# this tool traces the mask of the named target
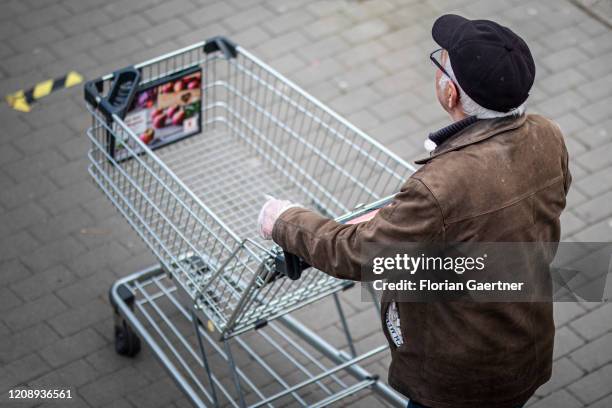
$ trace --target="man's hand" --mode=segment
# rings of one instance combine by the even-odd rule
[[[272,239],[272,231],[276,221],[283,212],[290,208],[299,207],[299,205],[286,200],[280,200],[266,195],[267,199],[268,199],[260,211],[258,219],[258,224],[259,232],[262,238],[268,240]]]

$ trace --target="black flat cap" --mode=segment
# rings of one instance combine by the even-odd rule
[[[523,104],[528,97],[535,78],[535,64],[527,44],[516,34],[508,28],[489,20],[470,20],[458,15],[448,14],[438,18],[433,25],[432,34],[433,40],[448,52],[452,69],[461,88],[476,102],[486,108],[501,112],[506,112]]]

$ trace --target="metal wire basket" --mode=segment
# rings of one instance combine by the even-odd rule
[[[114,110],[108,100],[120,73],[111,74],[86,84],[86,97],[93,124],[87,132],[91,142],[89,171],[98,185],[155,254],[163,266],[187,292],[225,339],[250,329],[344,288],[346,283],[311,268],[298,280],[289,279],[278,272],[279,249],[258,237],[256,226],[258,212],[264,201],[264,193],[293,200],[331,217],[349,213],[360,203],[372,203],[396,192],[414,168],[405,162],[247,51],[225,39],[217,37],[136,66],[134,70],[139,87],[197,65],[202,68],[202,132],[153,152],[124,122],[120,110]],[[119,160],[108,151],[110,142],[124,149],[127,159]]]

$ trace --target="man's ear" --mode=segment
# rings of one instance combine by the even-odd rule
[[[448,108],[452,110],[456,107],[459,101],[459,93],[457,88],[454,82],[452,81],[448,81],[448,85],[446,90],[446,94],[445,96]]]

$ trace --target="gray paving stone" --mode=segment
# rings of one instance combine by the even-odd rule
[[[104,63],[116,60],[131,53],[139,51],[143,48],[143,42],[136,36],[129,35],[131,36],[124,37],[115,41],[109,42],[105,42],[103,45],[96,47],[90,51],[91,55],[97,60]],[[104,69],[104,72],[113,70]],[[122,66],[123,64],[118,65]]]
[[[543,78],[539,83],[549,94],[554,95],[574,88],[578,85],[583,83],[588,80],[578,71],[575,68],[571,67],[565,70]]]
[[[261,6],[257,5],[257,6],[234,13],[224,20],[224,24],[233,30],[241,30],[270,19],[274,16],[269,10]]]
[[[41,322],[65,310],[66,306],[53,294],[50,294],[23,305],[16,310],[12,310],[2,315],[2,318],[7,325],[14,330],[21,330]]]
[[[263,44],[265,45],[271,38],[270,34],[258,26],[256,25],[238,33],[232,34],[231,39],[241,46],[249,48],[249,51],[252,51]],[[260,53],[256,52],[256,56],[260,57]],[[278,56],[270,57],[270,59],[277,58]],[[282,53],[279,55],[283,55]]]
[[[542,63],[549,69],[554,72],[567,68],[575,64],[589,59],[588,55],[576,47],[569,47],[551,54],[542,59]]]
[[[579,231],[585,227],[587,223],[575,215],[572,211],[567,210],[562,213],[560,218],[561,220],[561,232],[564,237],[571,235]]]
[[[14,35],[16,34],[20,34],[22,30],[15,22],[11,21],[3,21],[3,23],[0,29],[0,39],[4,39]]]
[[[35,224],[42,222],[46,219],[47,215],[40,207],[33,203],[29,202],[27,204],[18,207],[2,215],[1,218],[0,231],[6,234],[12,233]]]
[[[112,402],[107,405],[104,405],[105,408],[133,408],[134,406],[127,400],[123,398],[121,398]]]
[[[610,393],[610,385],[612,382],[612,363],[596,371],[591,373],[568,387],[570,391],[582,401],[586,403],[591,403],[605,396]]]
[[[84,386],[79,388],[79,392],[84,399],[89,403],[95,406],[107,404],[133,391],[137,391],[146,385],[147,381],[132,367],[127,367],[106,376],[93,383]]]
[[[312,61],[322,59],[340,53],[348,48],[345,40],[337,36],[331,36],[317,41],[311,42],[295,50],[296,53],[306,61]]]
[[[357,67],[347,70],[336,76],[336,80],[344,85],[348,89],[355,88],[373,83],[375,80],[384,76],[385,72],[379,68],[376,64],[366,62]]]
[[[593,223],[602,219],[612,214],[612,208],[608,205],[612,199],[612,191],[611,191],[595,197],[588,201],[574,208],[574,212],[582,219],[590,223]]]
[[[24,156],[10,144],[5,144],[0,152],[0,166],[7,168],[11,168],[13,163],[21,159]],[[11,164],[11,166],[8,165]]]
[[[219,20],[235,13],[236,9],[232,5],[225,1],[218,1],[216,2],[208,2],[189,13],[184,17],[195,27],[204,26],[211,23],[219,22]]]
[[[594,403],[589,405],[589,408],[606,408],[612,406],[612,393],[608,396],[603,398],[604,399],[599,400]]]
[[[307,87],[316,83],[320,83],[343,71],[342,66],[334,59],[329,59],[329,58],[316,63],[311,63],[304,68],[294,73],[292,77],[299,85]],[[310,88],[315,90],[315,85]],[[339,91],[333,91],[336,93]]]
[[[557,302],[553,304],[554,319],[556,327],[560,327],[575,319],[577,317],[585,314],[585,310],[578,303],[570,302]]]
[[[135,15],[129,15],[119,19],[115,19],[109,23],[98,27],[95,29],[105,37],[111,40],[115,40],[140,31],[144,29],[149,28],[150,24],[145,18],[137,14]]]
[[[81,358],[102,347],[106,342],[98,333],[91,329],[86,329],[71,336],[59,340],[54,343],[47,346],[39,351],[40,355],[53,367],[58,367]]]
[[[62,6],[58,4],[54,4],[37,10],[33,10],[23,14],[18,17],[17,20],[19,24],[26,28],[30,28],[39,27],[53,21],[63,18],[69,17],[70,13]]]
[[[343,1],[335,0],[320,0],[318,1],[314,1],[307,5],[307,9],[312,13],[320,17],[336,13],[336,12],[340,11],[345,7],[345,3]]]
[[[56,59],[53,54],[47,50],[39,47],[32,50],[26,50],[22,53],[5,59],[3,61],[3,67],[6,72],[11,75],[16,75],[23,72],[27,68],[33,69],[52,62]],[[32,86],[39,81],[33,77],[30,84],[24,86]],[[20,89],[20,87],[16,87],[10,91],[16,91]]]
[[[612,164],[612,142],[607,144],[599,147],[583,154],[575,158],[576,162],[587,169],[592,171],[596,171],[608,166]]]
[[[295,28],[310,23],[315,17],[303,9],[298,9],[280,15],[265,21],[262,26],[273,35],[278,35]]]
[[[41,358],[38,354],[32,353],[20,359],[10,363],[4,366],[5,370],[10,374],[14,386],[34,378],[47,371],[50,367]]]
[[[606,332],[609,331],[612,326],[612,304],[608,303],[577,319],[570,324],[573,329],[583,337],[591,340],[600,336]]]
[[[130,13],[141,13],[146,10],[152,7],[161,2],[161,0],[130,0],[130,2],[123,2],[119,3],[117,2],[106,5],[105,11],[115,17],[122,17]]]
[[[533,404],[528,406],[531,408],[578,408],[583,407],[582,403],[566,391],[564,389],[559,391],[555,392]]]
[[[5,58],[6,58],[15,54],[14,50],[5,43],[0,43],[0,57]],[[0,76],[0,78],[5,78],[5,75],[2,73]]]
[[[70,234],[81,230],[92,224],[93,220],[89,214],[84,210],[78,207],[75,207],[52,218],[49,218],[43,221],[30,226],[29,229],[33,236],[42,242],[49,242],[55,239],[64,237]]]
[[[88,162],[83,158],[77,161],[73,161],[60,167],[57,167],[49,171],[50,178],[60,187],[67,187],[87,178],[88,178],[87,167]]]
[[[33,176],[5,190],[2,196],[0,196],[0,202],[5,208],[16,211],[20,211],[20,207],[27,205],[33,206],[32,201],[57,189],[56,185],[49,179],[46,176],[34,175]],[[25,211],[22,207],[21,211]]]
[[[73,272],[78,276],[83,277],[88,276],[99,271],[108,269],[110,265],[129,258],[130,254],[126,249],[114,241],[106,238],[106,243],[88,251],[81,253],[72,257],[68,261],[68,265]]]
[[[63,40],[52,43],[51,48],[59,55],[62,57],[68,57],[78,52],[88,50],[103,43],[103,39],[93,31],[90,31],[73,35]]]
[[[413,45],[408,47],[389,52],[376,60],[382,67],[387,69],[391,73],[396,72],[401,69],[404,69],[418,63],[421,64],[426,64],[427,52],[419,45]],[[433,67],[431,69],[431,80],[433,83],[433,75],[435,71]],[[430,63],[427,65],[428,69],[431,65]]]
[[[52,25],[45,25],[28,31],[22,35],[12,37],[8,39],[8,42],[14,50],[29,50],[60,40],[66,35]]]
[[[211,24],[206,24],[202,27],[198,29],[194,30],[190,30],[186,33],[178,37],[173,40],[178,46],[186,46],[202,41],[206,40],[215,36],[227,34],[227,28],[217,23],[209,23]],[[228,37],[233,41],[236,40],[231,36]],[[158,53],[157,56],[162,55],[162,53]],[[240,44],[238,45],[244,46],[244,44]]]
[[[308,43],[308,39],[304,35],[299,32],[290,32],[271,39],[258,46],[255,50],[256,55],[269,59],[275,58],[288,52],[291,52],[299,48],[303,45]]]
[[[127,398],[134,406],[151,407],[149,408],[161,407],[165,407],[179,396],[179,390],[173,381],[169,378],[165,377],[141,389],[136,390],[136,392],[130,394]]]
[[[65,266],[57,266],[21,280],[11,285],[11,289],[23,299],[28,301],[33,300],[51,292],[53,292],[60,288],[67,286],[70,282],[74,281],[74,276]]]
[[[390,144],[400,139],[406,139],[415,132],[419,134],[419,145],[422,146],[425,138],[427,137],[427,133],[423,133],[419,132],[422,126],[419,122],[414,119],[410,114],[404,114],[389,121],[383,122],[381,126],[374,128],[371,133],[378,140],[386,144]]]
[[[578,240],[584,242],[609,242],[612,238],[612,220],[603,220],[587,227],[573,236]]]
[[[269,65],[283,74],[288,75],[297,70],[305,66],[305,62],[294,54],[286,54],[286,55],[270,61]]]
[[[56,294],[64,303],[73,308],[88,303],[97,298],[106,298],[109,289],[115,278],[114,275],[109,276],[108,274],[99,273],[90,276],[86,278],[75,281],[69,285],[55,291]],[[127,271],[136,271],[137,269],[130,270]],[[145,264],[147,265],[152,264],[152,262]]]
[[[183,14],[189,15],[191,11],[195,9],[195,5],[188,0],[169,0],[161,3],[145,11],[144,14],[148,19],[154,23],[158,23],[163,22],[173,17]]]
[[[86,12],[91,9],[98,8],[106,3],[99,0],[64,0],[62,3],[66,8],[74,14],[78,14]]]
[[[612,359],[610,352],[612,345],[612,333],[608,333],[604,335],[572,352],[570,356],[571,359],[588,372],[593,371],[602,366],[609,363]]]
[[[57,143],[69,139],[73,133],[68,127],[61,123],[57,123],[52,125],[27,134],[19,138],[14,141],[15,146],[25,153],[30,154],[40,152]]]
[[[346,28],[351,24],[351,20],[345,16],[340,14],[335,14],[316,19],[314,22],[306,25],[304,30],[307,35],[313,39],[317,39],[334,34]]]
[[[90,366],[103,377],[120,369],[131,365],[131,361],[126,361],[125,357],[121,356],[116,353],[112,344],[107,344],[107,345],[96,350],[88,354],[85,359]],[[107,331],[112,331],[112,326],[109,326]],[[143,349],[144,354],[148,352]]]
[[[568,385],[573,383],[578,379],[584,375],[583,371],[570,360],[567,358],[558,359],[553,366],[553,371],[551,379],[547,383],[543,385],[536,391],[536,395],[541,396],[546,396]]]
[[[554,351],[553,359],[557,359],[561,357],[565,356],[572,351],[580,347],[585,343],[583,339],[566,326],[564,326],[557,330],[555,334],[555,338]],[[580,365],[581,367],[585,368],[584,366]]]
[[[138,35],[142,40],[145,47],[157,46],[160,43],[185,33],[189,31],[189,27],[183,22],[177,18],[173,18],[157,24],[145,30],[139,32]]]
[[[576,45],[583,46],[584,42],[589,40],[590,35],[576,26],[571,26],[557,31],[557,30],[542,37],[540,40],[548,49],[556,51],[564,49]]]
[[[586,38],[580,42],[580,47],[582,48],[594,56],[598,56],[608,51],[612,50],[612,35],[609,30],[598,36],[593,36]]]
[[[8,332],[6,336],[0,337],[0,362],[4,365],[5,363],[13,361],[30,353],[38,350],[58,340],[58,335],[45,323],[40,323],[21,331],[15,332],[7,327]]]
[[[554,117],[562,115],[570,111],[585,105],[587,102],[586,98],[582,97],[577,92],[570,90],[539,103],[535,108],[535,110],[544,114],[545,116]]]
[[[585,106],[577,112],[588,121],[594,124],[600,121],[605,119],[609,119],[611,111],[612,96],[607,98],[598,100],[598,101],[592,104]]]
[[[606,144],[607,142],[612,141],[612,120],[605,120],[599,122],[595,125],[590,126],[583,129],[578,132],[577,131],[575,136],[581,140],[583,144],[591,148],[599,147]]]
[[[41,245],[26,231],[20,231],[11,236],[4,238],[0,241],[0,260],[3,273],[0,276],[0,282],[5,281],[9,277],[22,275],[29,272],[24,266],[22,271],[22,263],[16,259],[21,253],[33,251]],[[10,272],[12,271],[20,271],[18,272]]]
[[[364,22],[346,30],[341,35],[352,44],[356,44],[376,38],[388,32],[389,27],[382,19],[371,19],[371,20]]]
[[[588,82],[578,87],[577,89],[581,94],[587,98],[592,101],[598,101],[608,96],[612,95],[612,74],[610,74],[599,78],[597,81]]]
[[[400,93],[410,90],[415,84],[424,82],[426,80],[413,70],[403,70],[377,81],[372,86],[376,91],[387,97],[393,97]],[[434,79],[430,79],[430,84]]]
[[[97,8],[86,12],[78,14],[72,17],[65,19],[64,18],[59,26],[64,32],[70,35],[80,34],[88,32],[97,27],[107,24],[111,21],[111,17],[102,9]]]
[[[369,132],[381,123],[381,120],[370,112],[369,110],[364,109],[347,116],[347,120],[354,125],[365,132]]]
[[[566,198],[567,202],[567,208],[571,210],[574,207],[579,204],[584,202],[588,199],[586,193],[585,195],[579,187],[575,186],[571,186]],[[583,186],[582,180],[580,186]]]
[[[578,156],[586,151],[587,151],[587,147],[583,144],[577,141],[575,138],[571,137],[565,137],[565,144],[570,157],[574,157]]]
[[[562,130],[563,134],[567,136],[573,136],[580,130],[588,127],[588,124],[581,118],[572,112],[569,112],[561,116],[554,118],[555,122],[559,125]]]
[[[605,168],[601,170],[586,176],[580,180],[580,189],[590,196],[598,196],[603,193],[612,188],[612,184],[607,177],[610,173],[610,168]]]
[[[98,376],[98,374],[83,358],[70,363],[56,370],[50,372],[30,381],[29,385],[33,387],[48,388],[70,388],[74,394],[76,390],[75,388],[95,380]]]
[[[75,207],[82,206],[94,220],[96,215],[94,207],[89,208],[88,202],[100,198],[100,193],[91,182],[90,180],[84,180],[62,189],[57,188],[47,195],[40,197],[40,205],[50,214],[55,216]]]
[[[380,95],[374,91],[370,86],[363,86],[357,89],[351,91],[331,101],[330,105],[341,114],[344,115],[353,112],[371,105],[380,100]]]
[[[40,247],[31,253],[22,255],[21,261],[28,267],[35,272],[41,271],[73,259],[85,251],[84,245],[71,237],[67,237],[67,238],[56,240]]]
[[[93,299],[93,300],[74,309],[71,309],[52,318],[47,322],[62,336],[69,336],[89,327],[111,315],[111,306],[106,302],[99,299]]]
[[[29,178],[35,175],[43,174],[47,171],[66,163],[66,158],[62,157],[59,153],[54,150],[49,149],[44,151],[26,156],[19,152],[15,151],[13,158],[16,159],[9,164],[11,165],[3,166],[4,170],[15,180],[19,182]],[[9,151],[14,150],[10,144],[3,148],[3,153],[5,150]],[[3,157],[4,153],[1,154]]]
[[[372,309],[366,309],[347,318],[348,325],[351,329],[351,333],[355,342],[363,338],[376,333],[380,332],[380,322],[376,318],[376,312]]]
[[[15,308],[22,304],[22,300],[17,296],[10,289],[6,288],[0,288],[0,312],[4,313],[5,312]]]

